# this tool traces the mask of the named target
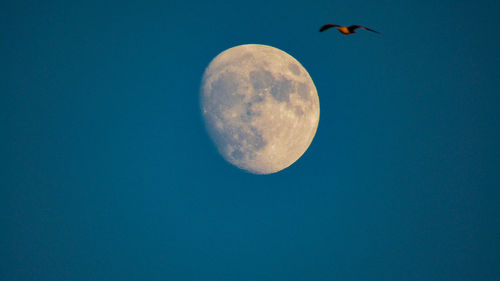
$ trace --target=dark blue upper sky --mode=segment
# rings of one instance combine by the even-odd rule
[[[500,243],[500,117],[498,1],[305,1],[87,1],[2,1],[0,8],[0,280],[317,280],[500,280]],[[199,112],[198,93],[203,70],[214,56],[230,47],[249,43],[272,45],[294,56],[309,72],[316,85],[322,109],[317,134],[307,152],[293,166],[273,175],[257,176],[240,171],[224,161],[208,138]],[[364,31],[345,37],[334,30],[319,34],[318,28],[325,23],[365,25],[380,31],[381,35]]]

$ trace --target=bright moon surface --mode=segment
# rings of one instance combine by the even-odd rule
[[[221,53],[211,61],[204,73],[200,93],[201,109],[208,132],[220,153],[227,161],[240,168],[255,174],[270,174],[285,169],[299,159],[310,145],[316,132],[319,120],[319,99],[314,83],[305,68],[295,59],[285,52],[271,46],[250,44],[233,47]]]

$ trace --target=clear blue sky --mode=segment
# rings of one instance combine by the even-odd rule
[[[0,280],[295,280],[299,281],[370,280],[500,280],[500,259],[500,113],[498,1],[261,1],[1,1],[0,12]],[[316,138],[300,160],[282,172],[266,176],[255,176],[236,169],[221,158],[205,132],[199,110],[198,92],[203,71],[213,57],[227,48],[246,43],[266,44],[286,51],[302,63],[316,84],[322,110]],[[319,34],[318,28],[325,23],[367,25],[383,34],[364,32],[344,37],[334,30]]]

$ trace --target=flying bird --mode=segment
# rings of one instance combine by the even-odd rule
[[[381,33],[379,32],[374,30],[360,25],[342,26],[334,24],[326,24],[320,28],[319,32],[322,32],[333,27],[336,27],[341,33],[345,35],[349,35],[355,33],[355,30],[359,28],[365,29],[366,30],[377,33]]]

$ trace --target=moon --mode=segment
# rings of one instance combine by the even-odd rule
[[[254,174],[271,174],[287,168],[299,159],[311,144],[317,130],[319,119],[319,99],[316,88],[308,72],[297,60],[285,52],[267,45],[249,44],[231,48],[219,54],[210,62],[203,75],[200,92],[200,102],[202,114],[208,133],[223,158],[239,168]]]

